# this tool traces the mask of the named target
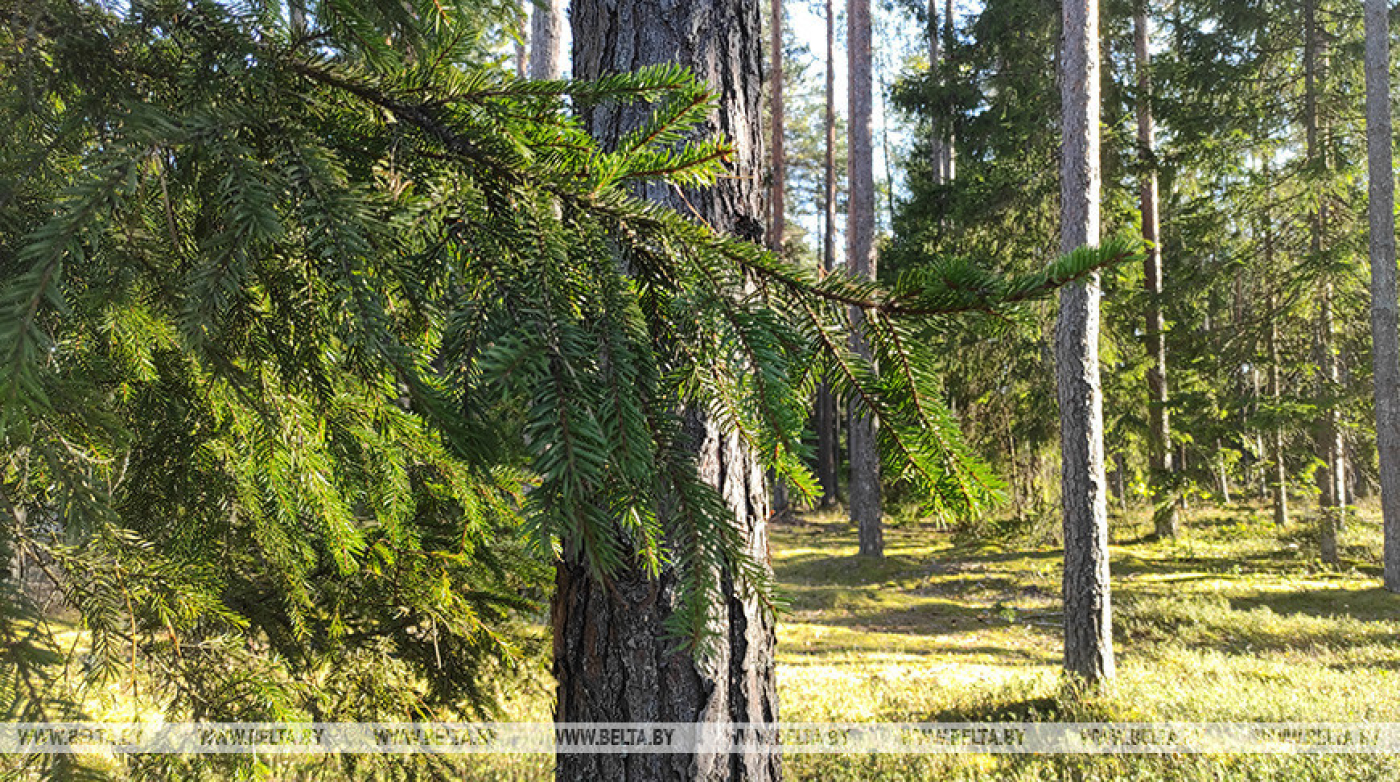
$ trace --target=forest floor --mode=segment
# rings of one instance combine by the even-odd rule
[[[773,565],[790,607],[779,623],[778,669],[781,719],[786,722],[1163,721],[1208,722],[1400,722],[1400,598],[1380,590],[1380,529],[1377,509],[1364,505],[1343,534],[1343,566],[1322,568],[1306,516],[1279,530],[1263,505],[1236,504],[1191,509],[1176,541],[1151,541],[1145,511],[1116,515],[1112,522],[1111,569],[1118,679],[1112,692],[1087,698],[1064,691],[1061,678],[1060,549],[1053,540],[1027,544],[1025,535],[993,543],[916,519],[892,520],[886,529],[886,557],[877,561],[857,557],[855,532],[839,512],[801,514],[773,528]],[[788,780],[1288,780],[1400,780],[1400,757],[1361,755],[1163,755],[1113,756],[790,754],[783,759]],[[438,757],[432,764],[456,778],[483,780],[552,780],[550,756]],[[503,721],[549,721],[552,695],[543,641],[530,675],[500,684],[506,700]],[[279,761],[270,761],[267,778],[303,778]],[[430,758],[409,755],[402,771]]]
[[[858,557],[855,531],[840,513],[803,513],[773,529],[773,568],[790,605],[779,625],[778,667],[781,719],[794,722],[1153,721],[1214,722],[1400,722],[1400,598],[1379,589],[1381,546],[1378,509],[1364,505],[1343,534],[1343,564],[1338,570],[1322,567],[1306,513],[1281,531],[1264,505],[1196,507],[1183,517],[1183,533],[1174,541],[1152,541],[1146,511],[1116,515],[1112,522],[1111,564],[1118,679],[1112,693],[1085,699],[1062,690],[1060,590],[1062,551],[1055,543],[981,542],[925,522],[907,521],[886,526],[886,557],[878,562]],[[1400,757],[1364,755],[1126,755],[1110,756],[790,754],[783,761],[788,780],[1287,780],[1400,780]],[[493,767],[480,778],[548,779],[549,759],[520,757]],[[529,699],[528,719],[548,719],[548,704]]]
[[[779,626],[779,689],[784,721],[981,721],[1400,722],[1400,598],[1380,590],[1380,530],[1377,510],[1364,506],[1345,530],[1342,568],[1322,568],[1305,518],[1280,531],[1266,507],[1238,504],[1191,510],[1176,541],[1150,541],[1147,513],[1120,515],[1111,522],[1111,570],[1118,680],[1112,693],[1087,699],[1061,692],[1061,551],[1057,546],[977,542],[915,522],[886,528],[886,557],[880,562],[857,558],[855,532],[841,515],[809,513],[779,527],[774,535],[774,571],[791,598],[791,614]],[[790,779],[1124,779],[1400,780],[1400,758],[1376,756],[1190,755],[1165,756],[807,755],[785,758]]]

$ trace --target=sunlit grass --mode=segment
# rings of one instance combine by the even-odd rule
[[[1374,509],[1365,509],[1346,528],[1342,568],[1329,569],[1316,560],[1316,537],[1304,521],[1279,531],[1264,508],[1237,505],[1193,511],[1177,541],[1151,541],[1144,514],[1115,519],[1111,549],[1119,678],[1111,691],[1091,698],[1066,695],[1061,680],[1060,550],[1047,540],[1044,545],[963,541],[951,532],[907,524],[887,530],[887,557],[879,563],[857,558],[854,529],[832,513],[798,520],[774,532],[774,567],[794,606],[779,632],[779,686],[784,720],[977,721],[1400,721],[1400,598],[1379,589],[1380,530]],[[785,761],[792,779],[1400,779],[1400,765],[1392,758],[1368,756],[1316,757],[1289,756],[974,757],[795,755]]]
[[[778,525],[772,534],[774,569],[790,607],[778,629],[780,716],[785,721],[1208,721],[1400,722],[1400,597],[1379,589],[1380,536],[1377,512],[1367,507],[1347,525],[1341,568],[1325,568],[1316,557],[1316,539],[1305,518],[1283,530],[1273,527],[1266,508],[1244,504],[1191,511],[1179,540],[1151,541],[1144,511],[1114,520],[1111,548],[1118,680],[1111,690],[1088,697],[1066,693],[1061,678],[1060,550],[1054,541],[976,541],[935,525],[906,521],[886,529],[887,557],[878,561],[857,557],[855,532],[840,513],[808,514]],[[1400,761],[1379,756],[986,756],[792,755],[784,759],[787,778],[801,780],[1120,780],[1400,780]],[[538,644],[541,657],[520,681],[502,682],[503,720],[545,721],[552,713],[545,643]],[[552,759],[535,755],[450,759],[451,778],[486,780],[551,779]],[[122,681],[95,701],[101,719],[124,719]],[[266,773],[276,778],[290,767],[273,764]],[[404,757],[402,771],[423,761]]]

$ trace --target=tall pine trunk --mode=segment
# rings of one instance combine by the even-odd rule
[[[557,590],[553,606],[554,669],[559,689],[555,717],[558,722],[670,721],[692,723],[769,723],[777,719],[773,624],[755,599],[726,580],[726,599],[709,609],[716,638],[709,654],[700,659],[677,649],[662,627],[675,606],[674,573],[664,571],[657,580],[631,573],[600,583],[580,563],[565,561],[557,567]],[[759,5],[751,0],[575,0],[572,13],[574,75],[587,80],[656,63],[677,62],[692,69],[718,95],[720,106],[704,132],[723,134],[733,145],[735,174],[714,187],[679,198],[665,187],[651,185],[646,193],[724,231],[762,241],[762,191],[754,176],[763,163],[760,124],[762,49]],[[775,751],[741,754],[560,754],[556,766],[558,780],[774,780],[780,776],[780,757]],[[698,451],[700,477],[717,488],[732,511],[751,556],[768,562],[767,499],[763,472],[736,434],[722,431],[699,411],[685,412],[685,431]],[[617,139],[645,119],[645,110],[604,106],[585,111],[584,122],[602,140]]]
[[[1345,484],[1342,433],[1335,398],[1340,382],[1340,369],[1335,347],[1332,301],[1333,289],[1329,274],[1324,272],[1319,284],[1319,305],[1316,333],[1318,372],[1318,396],[1322,399],[1323,412],[1316,424],[1316,453],[1323,466],[1317,473],[1319,496],[1320,553],[1323,561],[1334,564],[1338,561],[1337,538],[1345,505]],[[1330,144],[1319,106],[1321,95],[1327,81],[1328,61],[1327,34],[1323,27],[1318,0],[1305,0],[1305,99],[1304,112],[1307,160],[1316,171],[1327,172],[1331,167]],[[1328,221],[1328,204],[1321,198],[1311,220],[1311,252],[1314,260],[1320,260],[1326,244],[1325,232]]]
[[[525,79],[528,75],[528,52],[527,43],[530,33],[528,28],[530,24],[529,13],[531,5],[522,2],[520,15],[516,24],[514,50],[514,66],[517,78]]]
[[[1144,285],[1147,296],[1145,340],[1151,365],[1147,373],[1149,400],[1149,434],[1148,438],[1149,480],[1152,500],[1155,534],[1159,537],[1174,537],[1178,531],[1178,513],[1171,489],[1172,459],[1168,401],[1165,323],[1162,308],[1164,273],[1159,234],[1159,203],[1155,151],[1155,130],[1151,104],[1149,25],[1145,0],[1139,0],[1134,16],[1135,40],[1135,63],[1138,90],[1137,101],[1138,148],[1141,165],[1140,200],[1142,235],[1147,247],[1144,262]]]
[[[1288,524],[1289,518],[1284,433],[1282,423],[1275,422],[1269,439],[1272,453],[1272,469],[1274,473],[1272,484],[1273,500],[1273,515],[1275,524],[1281,527]],[[1269,358],[1269,372],[1268,393],[1275,410],[1279,409],[1282,399],[1280,353],[1278,343],[1278,333],[1277,316],[1272,311],[1274,304],[1272,295],[1268,301],[1271,311],[1269,318],[1267,338]]]
[[[770,37],[770,93],[771,121],[769,221],[767,242],[770,249],[780,257],[784,251],[785,217],[785,176],[784,123],[782,23],[782,0],[771,0]],[[789,488],[775,472],[769,472],[772,489],[772,508],[775,514],[787,514],[789,507]]]
[[[1065,669],[1073,676],[1091,685],[1112,680],[1115,672],[1112,645],[1102,399],[1098,359],[1100,287],[1097,273],[1061,289],[1055,340],[1058,397],[1061,427],[1065,561],[1064,576]],[[1099,112],[1100,84],[1098,0],[1066,0],[1063,7],[1063,50],[1060,60],[1062,71],[1061,250],[1064,254],[1099,241],[1099,206],[1101,182],[1099,154]]]
[[[942,152],[943,156],[942,165],[944,183],[951,183],[956,177],[955,131],[950,110],[943,129]],[[954,40],[953,11],[953,0],[945,0],[943,57],[945,61],[951,59]]]
[[[932,136],[930,144],[930,162],[933,182],[938,185],[948,181],[944,133],[946,121],[940,112],[936,111],[932,121]],[[935,72],[942,66],[942,29],[939,24],[939,0],[929,0],[927,7],[928,56],[931,70]]]
[[[873,105],[872,20],[869,0],[848,0],[849,114],[849,172],[847,228],[848,268],[853,275],[871,278],[876,276],[875,233],[875,200],[873,170]],[[860,555],[883,557],[882,509],[879,462],[876,439],[876,419],[865,412],[854,412],[849,433],[850,473],[850,514],[858,529]],[[872,351],[863,334],[864,314],[853,308],[852,349],[868,359]]]
[[[530,80],[553,80],[561,78],[564,73],[564,27],[569,0],[540,0],[534,5],[531,20],[530,52],[528,67]]]
[[[939,17],[939,0],[928,0],[926,12],[927,16],[928,55],[931,72],[936,73],[941,64],[941,29],[938,23]],[[930,161],[932,180],[936,185],[944,182],[944,169],[942,131],[943,119],[936,110],[931,122]]]
[[[1338,362],[1334,346],[1334,319],[1332,309],[1333,287],[1330,282],[1324,282],[1321,288],[1317,326],[1317,351],[1319,358],[1319,396],[1323,398],[1324,411],[1317,425],[1317,453],[1325,466],[1316,472],[1319,486],[1320,524],[1320,556],[1324,562],[1335,565],[1339,563],[1338,538],[1343,522],[1345,499],[1345,471],[1343,457],[1344,444],[1335,399],[1340,383]],[[1319,223],[1325,219],[1325,210],[1320,210]]]
[[[1400,592],[1400,335],[1398,331],[1394,202],[1394,181],[1390,107],[1388,2],[1384,0],[1365,0],[1365,57],[1369,187],[1369,215],[1374,386],[1384,539],[1384,586],[1392,592]]]
[[[947,184],[955,178],[954,138],[951,111],[946,114],[935,114],[932,123],[932,138],[930,146],[930,160],[934,184]],[[942,65],[952,45],[953,28],[952,21],[952,0],[944,0],[943,26],[939,25],[939,0],[928,0],[927,9],[928,24],[927,28],[930,69],[936,70]]]
[[[835,33],[834,0],[825,0],[826,26],[826,61],[824,131],[825,145],[824,156],[823,237],[822,270],[824,275],[834,270],[835,259],[836,180],[835,163],[836,155],[834,49]],[[821,506],[825,508],[835,505],[838,500],[838,487],[839,443],[836,401],[827,383],[823,382],[818,388],[817,401],[817,477],[822,488]]]
[[[1278,276],[1275,259],[1273,216],[1266,205],[1263,217],[1263,247],[1266,272],[1270,275],[1269,291],[1265,304],[1268,315],[1266,339],[1268,374],[1267,391],[1276,416],[1281,407],[1282,397],[1282,368],[1279,344],[1277,301],[1272,287]],[[1271,468],[1274,474],[1272,482],[1274,523],[1281,527],[1288,524],[1289,518],[1284,433],[1283,423],[1275,419],[1269,439],[1271,454]],[[1265,161],[1263,172],[1267,184],[1271,170]]]
[[[776,252],[782,254],[785,228],[785,168],[784,129],[782,0],[771,0],[770,32],[771,36],[770,61],[771,143],[771,177],[770,214],[768,246]]]

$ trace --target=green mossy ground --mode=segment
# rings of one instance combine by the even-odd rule
[[[1112,523],[1112,568],[1118,679],[1113,691],[1088,698],[1063,692],[1060,674],[1060,551],[1052,545],[986,544],[913,523],[887,529],[887,557],[880,563],[858,559],[854,532],[837,516],[809,515],[782,526],[774,536],[774,567],[791,597],[792,613],[780,627],[780,688],[785,720],[902,721],[1214,721],[1400,722],[1400,597],[1384,592],[1379,585],[1380,526],[1374,509],[1364,508],[1346,529],[1343,567],[1322,568],[1305,521],[1283,530],[1275,529],[1265,507],[1233,505],[1190,512],[1179,540],[1154,542],[1144,514],[1119,515]],[[1131,756],[1102,757],[801,755],[786,761],[792,779],[1202,779],[1400,779],[1400,759],[1362,756]]]
[[[1118,679],[1113,689],[1090,697],[1065,691],[1060,674],[1060,552],[1054,542],[979,541],[937,525],[906,520],[886,528],[887,556],[879,561],[857,558],[855,532],[839,513],[802,514],[773,529],[773,565],[790,607],[779,627],[779,684],[783,721],[1200,721],[1400,722],[1400,598],[1379,589],[1380,529],[1376,509],[1364,506],[1345,531],[1342,568],[1321,566],[1307,518],[1280,531],[1262,506],[1239,504],[1190,511],[1177,541],[1151,541],[1145,512],[1117,515],[1112,522],[1112,570]],[[784,759],[791,780],[1119,780],[1400,780],[1400,758],[1357,755],[1110,756],[838,755],[807,754]],[[551,760],[540,755],[459,758],[447,765],[467,779],[551,779]],[[542,652],[529,687],[508,681],[505,720],[549,720],[550,693]],[[272,760],[263,778],[335,778],[331,769],[292,768]],[[424,762],[404,757],[405,767]]]
[[[1111,550],[1118,680],[1112,691],[1086,698],[1062,688],[1060,592],[1062,553],[1053,540],[982,542],[935,524],[907,520],[886,528],[886,557],[879,561],[858,558],[855,532],[841,513],[802,513],[773,530],[773,565],[790,607],[779,627],[779,689],[783,721],[989,721],[1400,722],[1400,598],[1379,588],[1381,547],[1378,511],[1365,505],[1344,531],[1343,565],[1335,570],[1320,564],[1310,519],[1303,515],[1286,529],[1275,528],[1265,505],[1236,504],[1190,510],[1178,540],[1152,541],[1146,509],[1113,516]],[[1400,780],[1400,758],[1361,755],[981,756],[804,754],[784,758],[789,780],[1280,780]],[[493,759],[483,778],[547,779],[548,758]],[[530,706],[531,718],[548,714],[548,702]]]

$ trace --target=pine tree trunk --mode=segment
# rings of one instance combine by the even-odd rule
[[[1254,456],[1251,462],[1249,480],[1254,486],[1255,499],[1262,501],[1268,496],[1266,462],[1266,448],[1262,430],[1257,428],[1254,432]],[[1251,419],[1258,420],[1263,393],[1261,378],[1263,374],[1257,364],[1251,367],[1252,399],[1250,413]]]
[[[830,273],[835,267],[835,237],[836,191],[835,160],[836,145],[834,95],[834,56],[835,22],[833,0],[826,0],[826,59],[824,133],[825,141],[824,160],[823,233],[822,274]],[[838,432],[839,420],[836,414],[836,402],[827,383],[823,382],[818,388],[817,401],[817,478],[822,488],[821,507],[826,508],[833,506],[838,500]]]
[[[948,184],[955,178],[954,134],[951,113],[945,115],[936,111],[931,124],[930,162],[933,182],[937,184]],[[927,0],[927,16],[928,54],[931,69],[936,70],[950,53],[953,35],[952,16],[952,0],[944,0],[943,25],[939,25],[939,0]]]
[[[564,49],[564,28],[569,0],[541,0],[534,5],[531,20],[531,49],[529,59],[529,78],[533,80],[556,80],[563,76],[565,68]]]
[[[1272,482],[1274,523],[1280,527],[1286,526],[1290,519],[1288,504],[1288,487],[1283,426],[1276,423],[1271,434],[1272,466],[1274,473],[1274,481]],[[1281,373],[1279,363],[1277,324],[1271,315],[1269,326],[1270,373],[1269,394],[1277,411],[1281,401]]]
[[[849,181],[847,226],[848,268],[852,274],[872,279],[877,275],[874,238],[875,204],[873,168],[873,84],[870,0],[848,0],[849,110]],[[850,514],[858,529],[860,555],[883,557],[882,509],[879,460],[876,439],[876,420],[861,410],[852,415],[849,438],[850,464]],[[864,319],[862,312],[853,309],[852,349],[869,360],[872,351],[863,335]]]
[[[1340,382],[1340,372],[1336,354],[1332,308],[1332,284],[1328,275],[1320,281],[1318,318],[1316,326],[1319,396],[1323,400],[1323,414],[1316,424],[1317,455],[1324,467],[1316,472],[1319,490],[1320,553],[1324,562],[1335,564],[1337,560],[1337,534],[1342,521],[1345,499],[1342,432],[1334,398]],[[1321,95],[1327,80],[1328,62],[1327,36],[1319,12],[1319,0],[1305,0],[1305,99],[1304,112],[1307,158],[1310,163],[1324,171],[1331,170],[1329,142],[1319,107]],[[1320,258],[1325,245],[1325,232],[1328,221],[1328,206],[1325,200],[1320,200],[1310,224],[1311,251],[1314,258]]]
[[[782,0],[771,0],[770,32],[771,36],[770,62],[771,140],[771,181],[770,216],[768,246],[778,254],[782,255],[785,227],[785,169],[784,130]]]
[[[889,123],[884,121],[881,125],[881,146],[886,178],[885,199],[885,208],[886,212],[884,225],[893,226],[895,217],[894,160],[889,139]],[[875,64],[876,77],[878,81],[878,93],[881,103],[881,112],[883,117],[888,117],[890,113],[884,97],[890,92],[884,77],[884,64],[876,59]],[[881,224],[877,219],[876,226]]]
[[[1274,522],[1279,527],[1287,525],[1289,520],[1287,485],[1287,474],[1285,462],[1284,430],[1281,422],[1276,421],[1270,434],[1271,460],[1274,477],[1272,482]],[[1268,311],[1268,321],[1266,338],[1268,357],[1268,393],[1275,412],[1280,409],[1282,398],[1282,369],[1279,345],[1277,304],[1273,293],[1270,289],[1265,305]],[[1272,277],[1276,277],[1272,216],[1266,208],[1264,216],[1263,238],[1266,270]],[[1267,164],[1263,170],[1267,182],[1269,173]]]
[[[1333,345],[1334,320],[1332,312],[1332,284],[1325,283],[1320,294],[1319,313],[1317,327],[1317,346],[1319,357],[1320,394],[1324,399],[1325,410],[1318,424],[1317,452],[1324,465],[1317,473],[1320,492],[1320,554],[1323,561],[1329,564],[1338,564],[1338,534],[1341,528],[1345,496],[1345,483],[1342,434],[1333,398],[1339,385],[1338,367]],[[1318,216],[1319,224],[1326,218],[1324,213]]]
[[[1027,495],[1024,478],[1021,467],[1021,461],[1018,451],[1017,441],[1011,431],[1008,421],[1006,426],[1008,447],[1007,451],[1010,457],[1010,469],[1008,477],[1010,498],[1012,502],[1014,518],[1019,520],[1025,517],[1025,506]],[[1034,480],[1032,477],[1031,482],[1033,487]]]
[[[1152,499],[1155,534],[1159,537],[1175,537],[1178,532],[1179,517],[1171,489],[1172,459],[1168,401],[1165,335],[1165,322],[1161,306],[1164,283],[1164,273],[1159,234],[1159,204],[1155,158],[1155,129],[1150,100],[1151,91],[1149,37],[1149,24],[1144,0],[1139,1],[1134,17],[1135,37],[1135,63],[1138,93],[1137,100],[1138,149],[1142,167],[1140,193],[1142,235],[1146,245],[1144,264],[1144,285],[1147,296],[1147,304],[1145,336],[1147,352],[1152,363],[1147,373],[1148,386],[1149,434],[1148,438],[1149,484]]]
[[[950,183],[956,178],[955,132],[951,115],[947,117],[942,136],[942,164],[943,182]],[[954,39],[953,14],[953,0],[945,0],[943,59],[951,58]]]
[[[1181,475],[1185,476],[1189,472],[1188,461],[1188,451],[1187,446],[1184,442],[1177,445],[1177,458],[1176,465]],[[1177,492],[1177,500],[1178,508],[1182,510],[1189,510],[1190,506],[1189,498],[1190,493],[1186,491]]]
[[[1062,288],[1055,334],[1057,385],[1061,427],[1065,562],[1064,576],[1065,670],[1090,685],[1114,679],[1112,642],[1102,400],[1098,357],[1100,292],[1098,274]],[[1062,68],[1061,251],[1065,253],[1099,241],[1100,162],[1099,157],[1099,33],[1097,0],[1068,0],[1064,3]]]
[[[1232,499],[1228,474],[1225,461],[1222,442],[1217,438],[1216,447],[1216,457],[1217,477],[1219,492],[1223,503],[1227,505],[1232,503]]]
[[[1400,335],[1398,331],[1392,140],[1390,108],[1388,2],[1384,0],[1365,0],[1365,54],[1369,189],[1369,213],[1374,387],[1384,539],[1384,586],[1389,591],[1400,592]]]
[[[946,146],[944,136],[946,119],[936,111],[931,123],[930,164],[933,184],[943,184],[949,181],[947,166]],[[927,7],[927,18],[928,52],[930,69],[935,71],[942,65],[942,41],[943,31],[939,24],[939,0],[929,0]]]
[[[1126,480],[1127,476],[1126,457],[1122,450],[1114,453],[1113,493],[1122,514],[1126,515],[1128,509],[1127,486]]]
[[[727,600],[711,609],[717,637],[710,655],[700,660],[676,648],[661,628],[675,606],[674,575],[664,571],[657,581],[632,575],[601,584],[573,561],[559,564],[553,614],[558,695],[555,717],[558,722],[669,721],[715,723],[770,723],[777,719],[773,624],[758,604],[727,581]],[[697,216],[720,230],[761,242],[763,231],[761,191],[754,175],[763,163],[760,124],[762,53],[759,5],[751,0],[691,0],[663,3],[652,0],[575,0],[572,10],[574,75],[585,80],[672,60],[688,67],[719,94],[720,106],[703,133],[722,133],[733,146],[735,175],[704,191],[687,193],[683,201],[663,186],[649,186],[646,195]],[[767,499],[763,472],[736,434],[722,432],[700,412],[688,411],[684,428],[697,449],[700,477],[718,489],[732,511],[749,552],[761,562],[768,562]],[[781,775],[780,755],[774,752],[731,754],[558,755],[555,777],[560,780],[776,780]],[[617,139],[645,118],[644,108],[601,106],[584,112],[585,125],[601,139]]]
[[[307,9],[305,0],[290,0],[288,4],[288,16],[289,26],[294,35],[298,36],[305,35],[308,29],[306,21]]]
[[[1351,485],[1346,434],[1341,422],[1340,412],[1335,416],[1336,438],[1332,446],[1335,450],[1336,474],[1334,488],[1336,492],[1336,506],[1338,511],[1335,515],[1335,525],[1339,534],[1345,531],[1347,506],[1353,504],[1353,496],[1350,490]],[[1341,374],[1337,387],[1338,393],[1345,383],[1345,368],[1339,355],[1336,360]]]
[[[823,382],[818,387],[816,399],[817,457],[817,478],[821,488],[819,506],[824,509],[832,507],[838,502],[837,491],[837,475],[836,420],[835,401],[827,384]]]
[[[784,250],[785,220],[785,168],[782,29],[782,0],[771,0],[770,37],[770,95],[771,119],[769,223],[767,245],[775,253],[782,257]],[[769,473],[772,490],[772,508],[775,514],[785,515],[789,508],[789,494],[787,486],[776,473]]]
[[[1348,470],[1348,474],[1350,481],[1350,488],[1353,504],[1369,499],[1372,495],[1373,488],[1367,476],[1357,469]]]
[[[1255,482],[1255,499],[1261,502],[1265,501],[1269,495],[1267,479],[1267,463],[1264,457],[1266,447],[1263,433],[1255,433],[1255,451],[1258,456],[1255,460],[1253,478]]]
[[[528,78],[528,52],[527,43],[530,33],[528,29],[531,22],[529,16],[532,5],[528,3],[522,3],[520,15],[517,22],[516,35],[514,46],[514,62],[516,77],[521,79]]]

